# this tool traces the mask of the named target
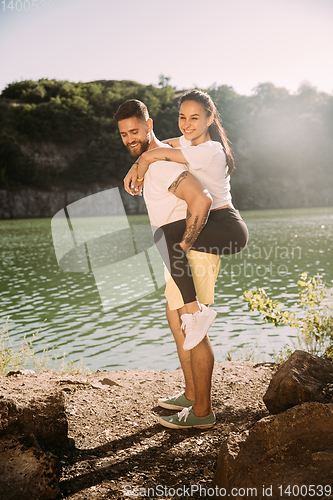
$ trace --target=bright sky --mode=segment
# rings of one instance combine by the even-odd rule
[[[333,94],[333,0],[162,0],[0,0],[0,90],[15,80],[47,78],[82,82],[103,79],[132,80],[145,84],[157,84],[160,74],[171,77],[170,84],[179,89],[197,87],[206,88],[215,84],[232,86],[239,94],[251,94],[253,88],[260,83],[269,82],[295,93],[302,82],[307,81],[322,91]]]

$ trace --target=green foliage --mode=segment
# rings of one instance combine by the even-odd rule
[[[63,179],[79,182],[83,184],[93,183],[108,183],[113,179],[122,179],[126,174],[128,170],[135,161],[125,150],[117,133],[102,131],[100,135],[94,138],[78,156],[72,163],[68,170],[63,175]]]
[[[279,302],[275,300],[270,299],[263,288],[258,288],[258,290],[253,291],[249,290],[243,293],[244,298],[249,304],[249,308],[252,312],[256,309],[263,315],[266,322],[273,323],[275,327],[287,324],[293,328],[298,325],[296,317],[294,312],[284,311],[279,307]]]
[[[35,185],[40,185],[42,181],[41,177],[39,176],[40,172],[35,162],[31,159],[23,155],[19,145],[15,139],[9,135],[5,133],[0,134],[0,189],[6,189],[14,185],[28,185],[32,183]]]
[[[127,99],[137,98],[145,102],[154,121],[154,131],[160,139],[178,136],[178,98],[182,93],[170,85],[170,77],[160,74],[158,86],[146,86],[133,81],[98,81],[85,83],[42,79],[35,81],[14,82],[6,87],[0,96],[0,134],[2,141],[0,156],[0,186],[10,189],[21,185],[48,186],[54,182],[60,184],[69,180],[84,183],[97,182],[109,184],[122,179],[132,161],[122,144],[113,116],[119,105]],[[256,189],[261,192],[263,185],[275,186],[278,200],[280,191],[284,192],[287,184],[293,192],[289,206],[302,206],[304,195],[295,193],[294,187],[301,184],[303,192],[323,193],[322,203],[327,203],[327,187],[332,181],[331,159],[333,155],[333,96],[319,92],[309,84],[303,84],[297,94],[291,94],[284,88],[275,87],[272,83],[261,83],[255,88],[252,96],[240,96],[231,87],[224,85],[211,87],[207,90],[216,103],[232,146],[237,168],[232,179],[233,199],[238,208],[255,208]],[[57,178],[56,172],[38,171],[30,159],[19,153],[20,145],[29,142],[35,144],[41,143],[65,144],[77,148],[76,157],[69,169]],[[251,207],[247,206],[247,200],[251,200]],[[16,172],[10,173],[12,166]]]
[[[24,337],[19,347],[15,349],[12,345],[8,330],[8,316],[6,323],[0,332],[0,375],[5,375],[10,371],[15,371],[30,368],[40,372],[52,369],[55,370],[72,374],[85,372],[86,371],[82,366],[82,362],[77,363],[71,360],[67,361],[64,354],[61,358],[52,356],[54,349],[58,346],[44,349],[42,355],[35,354],[34,344],[40,329],[28,340]],[[59,361],[61,361],[61,365],[59,367]]]
[[[53,183],[72,182],[87,184],[94,182],[102,184],[110,184],[116,180],[122,180],[133,162],[121,141],[113,115],[123,101],[132,98],[140,99],[147,104],[152,118],[156,120],[155,132],[164,137],[176,136],[177,132],[177,110],[174,100],[174,90],[168,83],[167,77],[160,88],[146,86],[130,81],[119,82],[115,81],[103,81],[87,83],[79,83],[42,79],[37,82],[31,81],[15,82],[7,86],[0,96],[0,105],[3,112],[0,119],[0,176],[0,187],[7,189],[28,185],[32,186],[47,187]],[[18,144],[28,142],[36,143],[47,142],[63,144],[79,144],[75,158],[66,171],[59,174],[55,171],[46,170],[40,171],[34,161],[22,154]]]
[[[299,347],[308,352],[318,355],[322,355],[326,357],[333,358],[333,313],[332,290],[318,277],[308,278],[307,273],[303,273],[298,283],[299,289],[299,300],[297,303],[300,309],[300,313],[285,311],[281,308],[279,302],[269,298],[263,288],[251,292],[251,290],[244,292],[244,298],[247,302],[251,311],[257,310],[261,313],[266,322],[273,323],[275,327],[282,325],[287,325],[298,329],[298,341]],[[277,355],[279,360],[283,359],[291,353],[290,347],[286,347]]]

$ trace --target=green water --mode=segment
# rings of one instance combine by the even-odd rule
[[[58,356],[66,352],[69,359],[82,359],[84,365],[92,369],[174,369],[179,365],[174,342],[165,317],[165,300],[162,288],[139,300],[104,312],[93,274],[64,272],[58,266],[53,245],[50,219],[0,221],[0,255],[1,261],[0,278],[0,328],[9,316],[9,331],[14,344],[18,346],[24,334],[29,338],[40,328],[35,346],[37,352],[57,344],[55,351]],[[282,347],[296,333],[288,327],[275,328],[271,325],[263,324],[259,314],[251,313],[241,296],[245,290],[263,286],[270,295],[289,307],[294,306],[298,295],[297,281],[304,270],[311,275],[319,274],[329,283],[333,282],[332,250],[333,240],[333,208],[312,208],[308,209],[254,211],[242,212],[249,229],[250,237],[248,246],[241,254],[223,259],[217,281],[214,307],[219,315],[209,331],[217,361],[223,360],[229,351],[233,349],[237,358],[240,349],[244,354],[253,347],[257,357],[268,359],[270,354]],[[132,224],[148,222],[146,218],[133,215],[130,219]]]

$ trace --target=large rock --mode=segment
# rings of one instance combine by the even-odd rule
[[[224,443],[220,450],[214,482],[215,489],[225,488],[227,497],[231,495],[235,499],[254,497],[258,499],[299,498],[320,498],[330,495],[333,491],[333,405],[310,402],[290,409],[285,412],[275,416],[270,416],[258,421],[250,431],[246,431],[240,434],[231,434]]]
[[[19,394],[16,397],[0,399],[0,437],[9,436],[29,440],[31,435],[34,435],[40,447],[45,451],[55,451],[67,448],[70,444],[68,437],[68,423],[65,411],[65,403],[63,391],[59,391],[43,396],[39,396],[35,399],[21,398]]]
[[[300,350],[296,350],[284,364],[280,368],[272,378],[269,386],[263,400],[271,414],[275,414],[282,412],[296,405],[311,401],[326,402],[330,402],[332,396],[324,390],[326,386],[333,383],[333,365],[332,361],[321,358]]]
[[[54,500],[59,493],[60,468],[58,458],[49,451],[57,453],[71,446],[72,442],[68,437],[68,423],[65,411],[65,399],[62,391],[57,391],[46,393],[40,391],[23,392],[19,390],[1,398],[0,401],[0,500]]]
[[[14,439],[5,438],[0,441],[0,496],[1,500],[52,500],[56,498],[60,491],[59,484],[60,476],[59,459],[49,452],[45,453],[33,447],[28,449],[20,443]]]

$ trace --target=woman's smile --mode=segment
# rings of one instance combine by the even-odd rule
[[[195,101],[188,100],[183,102],[180,109],[179,118],[179,127],[186,139],[191,140],[192,145],[196,145],[206,141],[210,139],[208,129],[210,119],[207,115],[205,110],[201,104]]]

